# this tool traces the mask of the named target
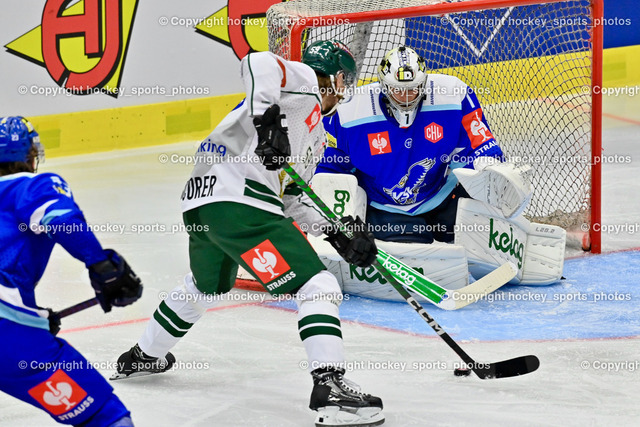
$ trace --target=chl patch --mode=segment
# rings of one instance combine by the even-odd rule
[[[368,138],[371,154],[372,155],[376,155],[390,153],[392,152],[389,135],[387,131],[384,132],[368,134]]]
[[[59,368],[50,378],[29,390],[28,393],[43,406],[43,408],[53,415],[60,415],[68,412],[72,410],[85,399],[88,393],[63,371]]]
[[[309,116],[305,119],[305,123],[306,123],[309,129],[309,132],[311,132],[321,120],[321,109],[319,105],[320,104],[316,104],[313,110]]]
[[[241,255],[241,257],[248,265],[258,277],[263,284],[271,282],[290,270],[289,265],[271,242],[268,239]]]
[[[462,118],[462,123],[466,131],[471,142],[472,149],[476,148],[485,142],[494,138],[494,137],[488,127],[482,121],[483,114],[481,108],[479,108],[469,113]]]
[[[439,141],[443,138],[443,127],[435,122],[433,122],[424,128],[425,139],[426,139],[433,143],[437,143]]]

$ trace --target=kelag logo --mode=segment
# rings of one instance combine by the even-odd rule
[[[226,6],[203,20],[196,27],[197,32],[225,45],[230,46],[239,59],[252,52],[268,50],[268,35],[266,21],[266,12],[270,6],[280,2],[280,0],[228,0]]]
[[[71,0],[47,0],[43,11],[41,25],[26,33],[5,46],[8,52],[45,67],[54,81],[74,94],[83,95],[99,91],[117,97],[129,41],[136,11],[138,0],[82,0],[70,6]]]

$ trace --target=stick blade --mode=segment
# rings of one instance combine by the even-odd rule
[[[540,365],[539,359],[534,355],[529,355],[489,364],[489,368],[481,369],[475,369],[473,370],[480,379],[492,379],[512,377],[523,375],[536,371]]]

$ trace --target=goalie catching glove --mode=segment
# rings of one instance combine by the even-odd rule
[[[140,280],[132,270],[122,256],[113,250],[109,249],[104,251],[107,256],[107,260],[89,266],[89,275],[92,287],[94,288],[97,298],[102,308],[105,313],[111,311],[112,306],[126,306],[136,301],[141,297],[143,288]]]
[[[278,169],[287,162],[287,157],[291,155],[291,151],[288,136],[288,130],[286,122],[286,116],[280,113],[280,108],[276,103],[267,109],[262,116],[258,116],[254,117],[253,122],[258,134],[258,144],[255,153],[260,159],[261,163],[265,166],[267,170],[274,171]]]
[[[358,217],[347,216],[340,219],[340,221],[348,231],[352,234],[351,238],[347,237],[344,232],[335,226],[326,228],[322,231],[328,236],[324,239],[329,242],[346,262],[364,268],[372,265],[376,258],[378,252],[372,233],[367,230],[364,222]]]

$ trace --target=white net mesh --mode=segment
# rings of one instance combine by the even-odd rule
[[[590,221],[591,138],[592,14],[590,0],[544,2],[532,5],[431,15],[428,5],[474,5],[472,0],[450,2],[439,0],[405,1],[391,0],[298,0],[274,5],[267,13],[270,51],[287,58],[310,42],[321,39],[337,39],[349,45],[360,65],[359,80],[361,84],[375,80],[377,65],[387,50],[402,44],[412,47],[426,59],[428,68],[434,72],[455,75],[474,89],[482,105],[492,131],[510,161],[533,165],[534,196],[525,214],[532,220],[558,225],[569,229]],[[292,47],[290,28],[297,21],[308,27],[302,34],[302,43]],[[353,13],[370,16],[367,23],[352,23]],[[402,7],[407,18],[396,14]]]

